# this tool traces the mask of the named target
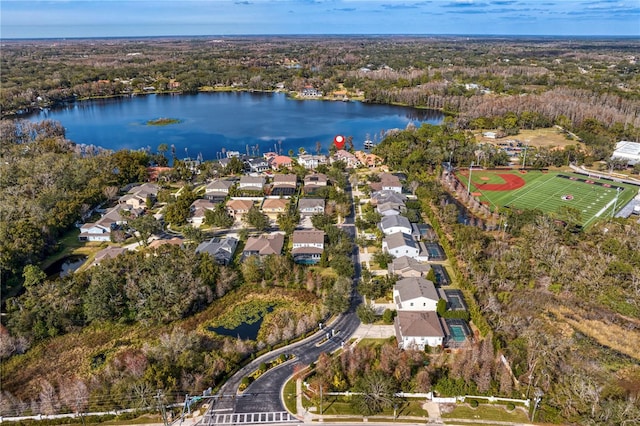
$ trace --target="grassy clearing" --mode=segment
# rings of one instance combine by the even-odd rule
[[[296,379],[292,378],[288,381],[287,381],[283,389],[283,397],[286,409],[293,414],[297,414],[296,393]]]
[[[500,143],[509,140],[517,139],[522,142],[528,141],[528,145],[536,147],[560,147],[564,148],[568,145],[576,145],[580,143],[576,140],[568,139],[563,131],[557,128],[544,128],[531,130],[523,129],[516,135],[497,139],[484,138],[481,131],[476,133],[476,140],[480,142],[491,143]]]
[[[528,423],[527,413],[520,409],[515,409],[509,413],[503,406],[498,406],[482,404],[477,408],[472,408],[464,403],[456,406],[449,412],[440,414],[442,418],[478,420],[491,421],[500,421],[522,423]]]
[[[638,332],[639,321],[627,317],[626,319],[635,323],[636,328],[624,328],[613,323],[590,319],[586,318],[577,311],[559,307],[550,311],[559,319],[564,321],[576,330],[585,335],[593,339],[601,345],[611,348],[632,358],[640,360],[640,354],[637,348],[640,348],[640,332]]]

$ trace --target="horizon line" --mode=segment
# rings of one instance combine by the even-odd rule
[[[219,37],[224,38],[253,37],[367,37],[432,37],[443,38],[447,37],[466,38],[477,38],[475,39],[504,37],[511,38],[585,38],[616,39],[639,38],[639,34],[606,35],[602,34],[583,35],[577,34],[568,34],[564,35],[552,34],[474,34],[452,33],[382,33],[378,34],[368,33],[362,33],[344,34],[338,33],[332,34],[311,33],[307,34],[224,34],[190,35],[186,34],[180,35],[135,35],[93,36],[71,36],[65,37],[61,36],[51,37],[0,37],[0,42],[11,41],[32,41],[55,40],[79,40],[134,39],[171,38],[175,39],[184,38],[204,38]]]

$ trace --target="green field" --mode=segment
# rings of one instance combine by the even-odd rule
[[[575,208],[581,214],[581,226],[587,227],[600,218],[607,218],[612,216],[633,198],[639,192],[637,186],[609,181],[572,173],[552,171],[548,172],[532,171],[522,174],[517,171],[497,171],[473,170],[471,174],[471,192],[476,194],[480,201],[489,205],[492,209],[508,207],[514,209],[539,209],[546,213],[555,213],[563,206]],[[524,186],[516,189],[506,190],[486,190],[492,185],[498,185],[506,182],[499,174],[519,176],[524,182]],[[458,179],[466,186],[469,178],[467,171],[462,171],[457,174]]]

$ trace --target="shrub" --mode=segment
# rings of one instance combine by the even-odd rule
[[[468,401],[469,405],[473,408],[477,408],[479,404],[479,402],[477,400],[473,399]]]
[[[510,401],[507,405],[507,410],[509,411],[513,411],[515,408],[515,404],[511,402]]]

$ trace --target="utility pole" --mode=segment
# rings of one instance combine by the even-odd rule
[[[474,163],[472,161],[469,168],[469,172],[468,187],[468,195],[470,195],[471,177]]]
[[[168,426],[168,422],[164,397],[163,391],[159,389],[156,394],[156,398],[158,402],[158,407],[163,420],[164,426]]]
[[[528,149],[528,141],[529,143],[528,139],[525,144],[522,169],[525,169],[526,167],[526,157]]]

